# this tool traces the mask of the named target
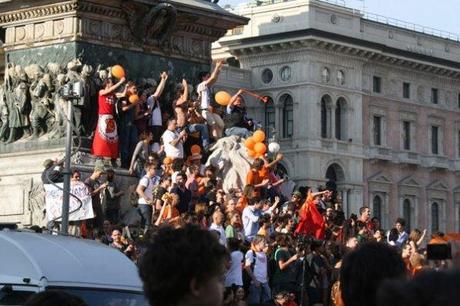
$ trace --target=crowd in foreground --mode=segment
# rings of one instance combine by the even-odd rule
[[[426,231],[414,229],[407,233],[404,219],[397,219],[393,228],[384,230],[378,218],[373,217],[369,207],[362,206],[357,215],[346,216],[334,185],[314,187],[298,186],[287,198],[280,188],[286,180],[277,170],[277,166],[283,159],[282,153],[262,154],[255,158],[241,186],[227,190],[223,188],[226,177],[220,177],[216,168],[204,165],[211,144],[222,137],[235,135],[244,138],[250,137],[258,125],[247,116],[242,90],[236,93],[222,110],[212,103],[211,86],[217,79],[223,62],[219,62],[211,74],[201,73],[195,99],[190,99],[189,87],[185,79],[178,88],[173,101],[159,102],[168,74],[163,72],[157,89],[139,88],[131,81],[120,91],[124,78],[116,82],[108,78],[99,93],[99,125],[94,137],[93,154],[99,159],[92,174],[84,180],[92,197],[96,218],[75,224],[81,237],[97,240],[119,250],[139,265],[147,296],[152,305],[219,305],[222,297],[224,305],[325,305],[368,306],[377,305],[377,288],[384,279],[413,277],[425,270],[444,268],[445,261],[428,262],[426,256]],[[131,198],[140,222],[122,222],[120,210],[122,196],[130,191],[118,188],[113,170],[102,159],[114,161],[120,157],[122,166],[139,179]],[[61,179],[50,160],[45,166],[43,182]],[[75,169],[72,173],[72,182],[81,180],[81,173]],[[134,93],[140,97],[139,103],[129,103],[129,97]]]

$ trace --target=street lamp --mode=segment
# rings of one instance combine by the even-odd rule
[[[61,220],[62,223],[60,232],[63,236],[68,234],[69,217],[70,199],[70,189],[71,167],[72,144],[73,128],[72,130],[73,121],[72,117],[73,113],[73,104],[74,100],[79,99],[83,96],[83,83],[78,81],[73,83],[68,83],[62,87],[60,93],[62,98],[68,103],[67,107],[67,123],[65,147],[65,153],[63,194],[63,198]]]

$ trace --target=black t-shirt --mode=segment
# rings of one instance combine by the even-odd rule
[[[297,277],[296,266],[294,262],[287,266],[284,270],[280,270],[279,265],[279,261],[287,262],[292,256],[288,250],[281,249],[277,249],[275,253],[276,269],[274,276],[273,282],[279,284],[284,284],[293,283],[295,282]]]
[[[185,213],[189,211],[190,204],[192,197],[191,191],[185,188],[183,190],[176,186],[172,188],[171,193],[174,193],[179,195],[180,200],[178,205],[177,208],[181,214]]]

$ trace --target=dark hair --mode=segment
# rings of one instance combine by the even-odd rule
[[[48,290],[32,295],[23,306],[88,306],[81,298],[63,291],[57,290]]]
[[[405,219],[401,218],[398,218],[395,223],[399,223],[402,227],[404,227],[406,223]]]
[[[418,275],[413,279],[409,281],[385,281],[380,288],[377,296],[378,306],[385,306],[389,305],[396,306],[454,306],[458,305],[459,296],[458,289],[458,284],[460,284],[460,270],[454,270],[452,271],[424,271]]]
[[[366,206],[362,206],[359,210],[359,214],[362,215],[366,209],[368,209],[370,208]]]
[[[107,78],[103,81],[102,88],[105,88],[108,84],[110,81],[113,85],[114,81],[114,79],[112,78],[108,78],[110,77]]]
[[[160,183],[162,183],[166,181],[171,181],[172,179],[170,175],[163,175],[160,180]]]
[[[258,158],[256,158],[253,162],[251,166],[251,168],[257,169],[263,166],[264,165],[264,161],[262,159]]]
[[[183,163],[184,164],[182,159],[174,159],[172,163],[171,167],[173,171],[181,171],[183,167]]]
[[[161,305],[163,306],[174,305],[183,300],[190,290],[190,283],[194,278],[198,283],[202,283],[215,276],[220,274],[223,267],[224,261],[228,259],[229,255],[225,247],[221,245],[215,237],[210,231],[201,229],[197,226],[187,225],[184,228],[174,229],[168,227],[160,229],[158,233],[153,239],[152,243],[149,245],[145,254],[141,259],[139,269],[140,276],[144,283],[144,292],[151,305]]]
[[[235,238],[228,238],[227,241],[227,246],[229,251],[231,252],[239,250],[240,246],[241,243],[239,239]]]
[[[404,276],[406,269],[401,257],[395,249],[385,244],[374,242],[369,242],[360,246],[355,250],[346,255],[343,261],[340,273],[340,284],[343,301],[346,306],[375,306],[377,302],[376,299],[377,290],[383,280],[396,278]]]
[[[398,240],[399,234],[396,228],[392,228],[389,233],[388,240],[391,241],[396,242]]]
[[[182,177],[185,179],[187,179],[187,177],[185,173],[186,172],[181,171],[177,173],[176,178],[177,180],[177,177],[181,176]]]
[[[146,170],[151,168],[155,169],[156,167],[156,165],[155,164],[150,162],[146,162],[144,165],[144,169]]]
[[[202,79],[211,72],[208,71],[201,71],[200,73],[199,71],[198,78],[200,82],[204,80]]]

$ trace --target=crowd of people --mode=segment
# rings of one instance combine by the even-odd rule
[[[93,142],[92,152],[96,157],[113,162],[121,156],[121,166],[140,179],[130,199],[140,218],[140,224],[123,224],[120,215],[120,201],[129,190],[121,190],[115,181],[115,171],[99,160],[92,174],[84,180],[90,192],[96,217],[79,225],[83,237],[97,240],[119,250],[140,265],[141,277],[153,286],[145,292],[153,305],[177,305],[169,299],[181,299],[181,293],[192,289],[188,282],[195,273],[201,277],[213,273],[213,280],[224,287],[224,305],[339,305],[368,306],[377,305],[377,288],[384,279],[402,276],[413,277],[429,267],[426,255],[426,230],[412,229],[408,234],[404,219],[397,219],[393,228],[383,230],[380,220],[372,215],[371,209],[363,204],[357,215],[345,216],[341,200],[333,185],[309,187],[299,185],[288,198],[278,188],[287,180],[277,172],[277,165],[284,158],[281,153],[263,155],[254,159],[242,185],[226,191],[223,187],[224,177],[218,177],[215,167],[203,165],[212,144],[220,138],[233,135],[247,139],[259,125],[247,116],[243,91],[238,91],[224,108],[213,103],[211,87],[217,80],[224,61],[219,61],[211,73],[201,73],[194,97],[185,78],[177,88],[173,101],[159,102],[169,74],[163,72],[157,88],[140,88],[122,78],[117,81],[108,78],[99,92],[99,119]],[[153,248],[150,242],[160,238],[158,232],[175,239],[178,252],[189,252],[206,260],[188,258],[186,267],[178,263],[187,256],[172,253],[170,249]],[[225,260],[225,271],[220,271],[214,255]],[[162,280],[174,273],[175,288]],[[160,267],[142,260],[143,256],[153,261],[161,257]],[[51,162],[46,169],[48,177],[54,177],[54,167]],[[80,181],[81,173],[74,169],[71,180]],[[143,272],[143,268],[161,270],[158,275]],[[139,96],[138,103],[130,103],[129,97],[135,94]],[[200,234],[198,228],[205,229],[209,234]],[[213,245],[212,251],[204,251],[207,245]],[[435,268],[440,268],[444,262],[438,261]],[[362,279],[358,286],[352,278]]]

